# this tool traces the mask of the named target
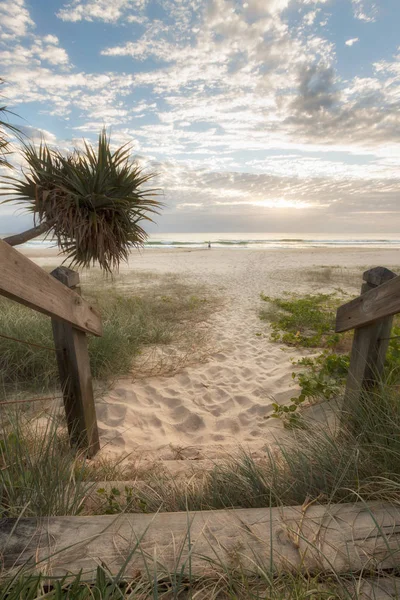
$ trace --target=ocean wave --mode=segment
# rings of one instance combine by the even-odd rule
[[[228,240],[224,238],[207,240],[205,234],[203,240],[198,236],[194,236],[198,239],[190,239],[190,234],[187,239],[149,239],[145,244],[145,248],[152,249],[171,249],[175,248],[202,249],[207,248],[210,242],[212,248],[231,248],[254,249],[295,249],[333,247],[400,247],[400,238],[396,239],[380,238],[381,239],[350,237],[346,239],[342,238],[304,238],[298,237],[294,238],[280,237],[265,239],[254,238],[242,239],[238,238]],[[23,246],[32,248],[47,247],[56,247],[57,245],[54,239],[44,239],[38,238],[28,242]]]

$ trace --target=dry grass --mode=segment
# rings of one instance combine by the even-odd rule
[[[157,276],[144,273],[133,273],[128,277],[104,278],[95,271],[82,277],[83,295],[99,307],[103,321],[104,333],[101,338],[89,337],[89,349],[93,376],[99,382],[110,382],[121,376],[137,374],[173,373],[194,360],[201,360],[212,351],[208,322],[219,303],[205,288],[187,283],[174,276]],[[54,347],[50,319],[14,302],[0,298],[0,334],[38,344],[44,348],[33,347],[0,337],[0,397],[4,399],[32,394],[46,395],[56,389],[58,380],[55,353],[47,349]],[[97,386],[101,394],[104,386]]]

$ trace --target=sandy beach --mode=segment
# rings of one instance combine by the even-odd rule
[[[361,283],[360,270],[380,265],[397,269],[399,250],[330,248],[288,250],[197,249],[193,250],[146,250],[132,254],[129,264],[121,267],[122,274],[129,272],[132,282],[136,271],[149,271],[160,274],[173,273],[187,281],[203,285],[222,300],[207,325],[211,335],[213,350],[204,362],[186,367],[173,376],[128,378],[118,381],[110,393],[97,402],[97,413],[102,446],[106,453],[158,459],[214,459],[241,446],[257,456],[267,444],[286,435],[279,420],[267,419],[272,412],[272,402],[285,403],[296,393],[296,387],[291,376],[293,369],[292,359],[302,357],[304,353],[269,341],[269,326],[259,320],[258,313],[261,306],[260,292],[276,298],[286,293],[312,293],[334,291],[338,283],[320,281],[315,272],[327,267],[346,267],[346,273],[354,275],[353,284],[350,277],[341,283],[342,291],[355,296]],[[34,260],[43,266],[59,262],[53,250],[24,250]]]

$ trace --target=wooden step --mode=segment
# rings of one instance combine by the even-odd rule
[[[28,565],[55,576],[82,571],[86,579],[93,580],[98,564],[104,564],[115,575],[124,564],[128,575],[149,568],[154,573],[155,563],[170,572],[190,570],[195,577],[219,571],[218,562],[234,567],[240,566],[250,573],[258,573],[258,563],[269,569],[272,565],[273,571],[358,573],[397,568],[400,560],[400,507],[387,504],[374,503],[368,507],[362,503],[326,506],[316,505],[272,508],[148,514],[123,514],[119,516],[58,517],[3,519],[0,524],[0,550],[5,568]]]

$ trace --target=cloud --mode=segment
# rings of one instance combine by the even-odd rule
[[[298,95],[292,105],[294,110],[299,112],[300,114],[305,113],[312,115],[319,111],[331,109],[339,99],[339,94],[335,87],[335,73],[332,67],[321,64],[306,66],[301,68],[299,75]]]
[[[352,0],[353,10],[354,15],[356,19],[366,22],[375,22],[377,15],[378,11],[377,6],[372,0]]]
[[[397,211],[399,191],[400,55],[377,57],[367,75],[343,78],[338,70],[335,45],[318,26],[329,3],[321,0],[255,0],[242,3],[230,0],[155,0],[158,18],[150,19],[146,0],[77,1],[64,4],[57,16],[66,21],[102,21],[121,27],[120,43],[102,48],[97,72],[89,72],[72,64],[60,40],[50,31],[38,36],[23,1],[19,0],[20,14],[25,21],[25,38],[14,37],[2,45],[0,57],[8,81],[7,96],[17,111],[20,104],[37,103],[41,113],[51,114],[57,124],[68,124],[68,134],[76,138],[86,134],[92,141],[103,125],[112,127],[112,144],[132,143],[134,151],[160,173],[158,184],[164,190],[167,204],[165,222],[177,215],[195,227],[212,222],[242,223],[257,227],[257,214],[276,224],[295,209],[297,219],[308,218],[315,225],[322,214],[341,219],[354,213]],[[357,18],[375,18],[373,3],[349,0]],[[68,149],[73,142],[55,138],[48,132],[48,140]],[[288,24],[286,8],[293,8],[298,16],[297,24]],[[102,56],[107,56],[106,68],[101,69]],[[120,61],[120,57],[132,57],[131,68],[128,60]],[[139,21],[142,27],[126,26]],[[350,47],[357,38],[346,41]],[[36,140],[41,134],[31,131]]]
[[[281,175],[274,174],[231,171],[222,172],[198,168],[188,168],[175,160],[152,165],[159,173],[158,183],[164,188],[166,208],[162,223],[168,224],[176,232],[181,226],[186,230],[204,231],[204,223],[208,224],[208,230],[221,231],[272,231],[319,231],[339,228],[352,232],[352,215],[356,215],[357,222],[367,231],[373,231],[377,222],[388,230],[387,213],[391,212],[391,224],[400,224],[400,208],[398,204],[399,178],[393,171],[382,179],[378,172],[374,178],[363,177],[361,172],[349,178],[343,164],[339,168],[338,176],[331,178],[329,169],[337,161],[325,161],[326,174],[322,164],[312,176],[310,172],[299,174],[285,167]],[[282,157],[278,161],[287,160],[293,167],[296,163],[295,157]],[[194,200],[189,200],[195,192]],[[374,214],[374,223],[370,222]]]
[[[53,145],[57,143],[57,137],[51,132],[44,129],[40,129],[33,127],[29,125],[24,125],[18,124],[18,130],[32,142],[36,144],[41,142],[45,142],[48,144]]]
[[[247,0],[243,6],[250,14],[258,16],[268,14],[272,14],[281,12],[287,8],[289,4],[290,0]]]
[[[352,46],[359,41],[359,38],[357,37],[355,38],[353,38],[346,41],[345,44],[346,45],[351,47]]]
[[[139,11],[143,10],[147,3],[147,0],[112,0],[112,3],[107,0],[87,0],[86,2],[78,0],[72,2],[64,5],[57,13],[57,17],[65,21],[77,22],[82,20],[91,21],[99,20],[111,23],[115,23],[127,15],[131,12]],[[134,14],[128,17],[131,22],[138,17]]]
[[[34,26],[34,24],[25,5],[24,0],[3,0],[0,4],[0,40],[9,40],[25,36]]]

